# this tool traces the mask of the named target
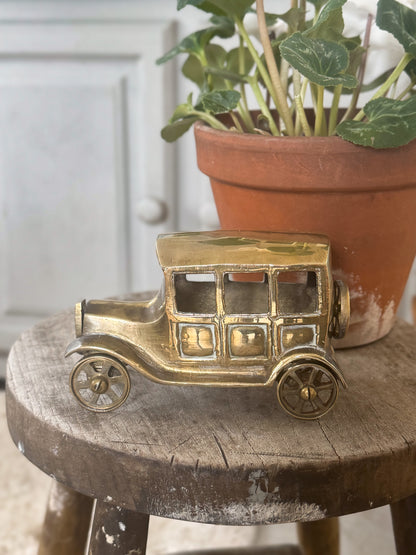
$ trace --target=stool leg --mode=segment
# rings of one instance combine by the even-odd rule
[[[397,555],[408,555],[411,553],[416,553],[416,494],[390,505]]]
[[[310,522],[298,523],[297,528],[299,540],[305,555],[339,555],[340,551],[339,534],[339,525],[338,518],[330,518],[322,520]]]
[[[140,555],[145,555],[148,531],[149,515],[147,515],[117,507],[105,502],[97,501],[95,509],[89,546],[88,555],[123,555],[130,553]]]
[[[55,481],[54,480],[49,495],[48,504],[40,539],[38,555],[82,555],[85,549],[90,522],[93,502],[92,498],[85,496]]]

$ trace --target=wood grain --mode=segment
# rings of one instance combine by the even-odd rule
[[[416,494],[405,499],[390,505],[394,532],[397,555],[407,555],[416,553]]]
[[[340,555],[340,546],[339,523],[338,518],[329,518],[319,521],[298,523],[297,528],[300,545],[302,547],[303,555]]]
[[[317,520],[368,509],[396,501],[416,492],[416,413],[414,406],[416,387],[416,330],[400,321],[386,338],[367,346],[338,352],[337,356],[350,388],[342,391],[333,411],[318,421],[309,422],[299,421],[283,413],[277,404],[275,389],[248,388],[230,389],[157,385],[131,370],[132,391],[125,404],[114,412],[103,414],[92,413],[79,406],[69,389],[68,378],[74,361],[63,359],[64,348],[74,336],[72,313],[68,312],[51,317],[25,333],[12,349],[9,360],[7,387],[7,415],[12,438],[28,459],[61,482],[87,495],[144,513],[209,523],[246,524]]]

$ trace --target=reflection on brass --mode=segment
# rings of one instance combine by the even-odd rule
[[[295,326],[281,326],[281,338],[282,349],[286,351],[287,350],[293,348],[300,347],[306,345],[314,344],[315,337],[316,333],[316,329],[314,325],[308,326],[302,326],[299,325]]]
[[[335,360],[330,337],[341,338],[346,332],[349,319],[349,299],[347,287],[341,282],[332,282],[329,241],[325,236],[258,232],[217,231],[166,235],[158,237],[157,252],[164,276],[160,292],[146,301],[96,300],[77,304],[75,314],[77,339],[69,345],[66,354],[81,353],[84,357],[74,367],[71,376],[71,388],[78,401],[90,410],[107,411],[120,406],[129,395],[130,383],[127,366],[160,383],[184,385],[196,384],[212,386],[277,386],[277,397],[283,408],[291,415],[306,419],[318,418],[330,410],[338,396],[338,384],[347,385]]]
[[[214,351],[213,335],[211,329],[206,326],[181,326],[180,339],[182,349],[182,353],[186,356],[193,356],[200,357],[211,356]]]
[[[300,395],[302,399],[308,401],[313,400],[317,397],[317,392],[315,388],[309,385],[303,387],[300,392]]]
[[[263,356],[265,353],[265,334],[263,329],[257,326],[237,326],[231,328],[230,345],[231,355],[242,357],[252,357]]]

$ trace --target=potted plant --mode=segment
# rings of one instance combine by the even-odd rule
[[[341,346],[365,344],[383,336],[390,330],[415,255],[416,239],[416,11],[394,0],[379,0],[375,19],[376,27],[390,34],[402,51],[399,61],[369,83],[365,81],[367,57],[375,27],[372,14],[364,16],[364,36],[348,36],[344,31],[344,0],[292,0],[291,8],[283,14],[264,13],[263,0],[178,0],[178,10],[190,5],[211,14],[210,24],[187,37],[157,62],[162,63],[182,53],[188,55],[181,71],[200,88],[195,101],[191,93],[186,102],[177,107],[161,136],[168,141],[176,140],[194,124],[199,168],[210,177],[222,228],[325,233],[332,241],[334,274],[349,284],[351,295],[351,327]],[[249,19],[256,16],[260,47],[248,30]],[[248,89],[257,103],[257,111],[249,111]],[[233,46],[227,51],[223,44],[235,36]],[[372,96],[361,106],[362,93]],[[313,109],[305,110],[308,96]]]

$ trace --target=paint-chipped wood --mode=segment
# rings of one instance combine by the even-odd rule
[[[108,502],[98,501],[95,508],[88,551],[88,555],[145,555],[148,531],[149,520],[149,516],[124,509]]]
[[[39,544],[38,555],[82,555],[85,551],[90,520],[92,511],[93,499],[85,496],[53,480],[51,486],[46,513]]]
[[[258,388],[226,389],[158,385],[133,372],[131,394],[121,409],[105,414],[91,413],[79,406],[69,390],[68,379],[74,361],[63,359],[64,349],[74,335],[72,311],[49,318],[24,334],[12,350],[9,361],[7,401],[8,420],[12,437],[28,459],[63,483],[100,500],[114,500],[125,508],[150,514],[209,523],[245,524],[317,520],[387,504],[416,492],[416,413],[414,406],[416,387],[416,330],[400,321],[386,338],[365,347],[339,351],[337,357],[349,383],[349,390],[343,390],[333,411],[319,421],[303,422],[284,414],[277,404],[275,390]]]

